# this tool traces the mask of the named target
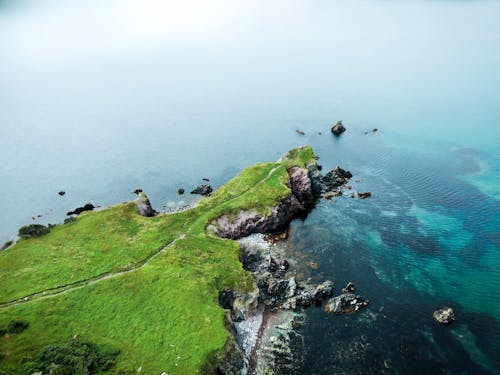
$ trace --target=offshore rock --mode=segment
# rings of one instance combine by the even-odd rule
[[[325,311],[337,314],[352,313],[356,312],[360,309],[367,306],[368,302],[358,295],[351,293],[344,293],[340,295],[333,298],[328,301],[325,307]]]
[[[211,186],[206,184],[202,184],[204,185],[200,185],[190,192],[190,194],[196,194],[203,195],[205,196],[210,194],[213,190]]]
[[[351,172],[344,170],[338,166],[328,172],[322,179],[323,189],[326,191],[332,191],[337,189],[345,185],[352,176]]]
[[[308,307],[312,305],[319,305],[326,299],[332,296],[334,287],[334,283],[328,280],[315,287],[309,287],[301,290],[293,296],[288,299],[281,307],[285,309],[290,309],[294,310],[298,307]]]
[[[357,192],[358,197],[361,199],[365,199],[369,197],[371,197],[371,192]]]
[[[346,129],[343,125],[341,120],[340,120],[331,128],[331,132],[336,136],[338,136],[343,133]]]
[[[436,310],[433,314],[434,319],[439,323],[444,325],[448,325],[452,323],[455,319],[454,313],[452,308],[448,307],[443,307],[443,309]]]
[[[351,282],[347,282],[349,283],[342,289],[342,293],[354,293],[355,289],[355,285]]]

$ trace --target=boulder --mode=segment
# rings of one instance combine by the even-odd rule
[[[137,211],[139,215],[147,217],[151,217],[156,215],[157,213],[152,207],[150,202],[146,195],[142,191],[140,194],[139,192],[139,197],[134,201],[137,207]]]
[[[76,208],[74,211],[67,212],[67,214],[68,216],[73,215],[78,215],[85,211],[90,211],[94,210],[95,206],[93,204],[89,203],[88,203],[84,205],[84,206]]]
[[[60,191],[59,190],[58,195],[63,196],[65,195],[65,191]]]
[[[337,314],[352,313],[356,312],[360,309],[367,306],[368,302],[358,295],[351,293],[344,293],[340,295],[333,298],[328,301],[325,307],[325,311]]]
[[[181,195],[183,195],[185,193],[185,189],[181,188],[178,189],[178,194]]]
[[[354,293],[355,289],[355,287],[353,283],[352,282],[348,282],[348,284],[342,289],[342,293]]]
[[[434,319],[439,323],[444,325],[448,325],[452,323],[455,319],[454,313],[452,308],[448,307],[443,307],[442,309],[436,310],[433,314]]]
[[[336,136],[338,136],[344,132],[345,132],[346,129],[345,128],[343,125],[341,120],[338,120],[335,125],[331,128],[331,132]]]
[[[365,199],[369,197],[371,197],[371,192],[357,192],[357,196],[361,199]]]
[[[196,194],[203,195],[205,196],[210,194],[213,190],[210,185],[205,184],[201,184],[203,185],[200,185],[192,191],[191,190],[191,194]]]

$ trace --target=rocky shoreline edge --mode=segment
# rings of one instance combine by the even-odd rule
[[[279,244],[280,239],[285,239],[290,222],[297,218],[305,218],[321,197],[342,196],[352,174],[338,166],[324,175],[320,174],[321,167],[314,163],[305,168],[293,167],[288,170],[290,194],[276,204],[268,215],[263,215],[255,211],[240,211],[237,215],[220,217],[211,223],[208,229],[214,231],[219,237],[237,240],[241,247],[241,260],[244,268],[253,274],[256,287],[252,292],[224,291],[219,294],[219,303],[226,311],[228,329],[232,336],[227,345],[225,358],[218,364],[217,373],[222,374],[293,374],[299,371],[303,359],[300,348],[304,343],[297,329],[306,321],[303,309],[312,306],[324,306],[325,311],[336,314],[353,313],[368,305],[368,301],[354,293],[354,285],[350,283],[342,289],[342,293],[332,298],[334,291],[333,281],[327,280],[318,285],[311,285],[305,280],[297,280],[295,267],[297,260],[290,257]]]

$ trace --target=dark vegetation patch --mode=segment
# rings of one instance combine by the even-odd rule
[[[24,226],[19,229],[18,234],[21,239],[27,239],[40,237],[49,233],[51,228],[51,225],[47,226],[40,224],[29,224],[31,225]]]
[[[32,358],[24,361],[18,373],[20,375],[29,375],[37,373],[56,375],[76,375],[87,374],[91,375],[100,373],[111,369],[115,364],[115,358],[119,354],[119,350],[111,346],[99,346],[92,342],[75,338],[66,343],[46,346],[42,349]]]

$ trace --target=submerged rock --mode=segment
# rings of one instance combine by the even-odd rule
[[[296,130],[296,133],[300,135],[305,135],[305,132],[301,130]]]
[[[439,323],[444,325],[448,325],[452,323],[455,319],[455,316],[452,308],[448,307],[443,307],[442,309],[436,310],[433,314],[434,319]]]
[[[178,194],[181,195],[183,195],[185,193],[185,189],[181,188],[178,189]]]
[[[344,132],[345,132],[346,128],[343,125],[341,120],[338,120],[335,125],[331,128],[331,132],[336,136],[338,136]]]
[[[371,197],[371,192],[357,192],[357,196],[361,199],[365,199],[369,197]]]
[[[213,190],[211,186],[206,184],[202,184],[197,187],[192,191],[191,190],[190,194],[196,194],[203,195],[205,196],[210,194]]]
[[[63,196],[67,193],[64,191],[60,191],[59,190],[58,195]]]
[[[358,311],[359,309],[367,306],[368,302],[358,295],[351,293],[344,293],[331,299],[327,303],[325,307],[325,311],[330,312],[336,314],[353,313]]]

